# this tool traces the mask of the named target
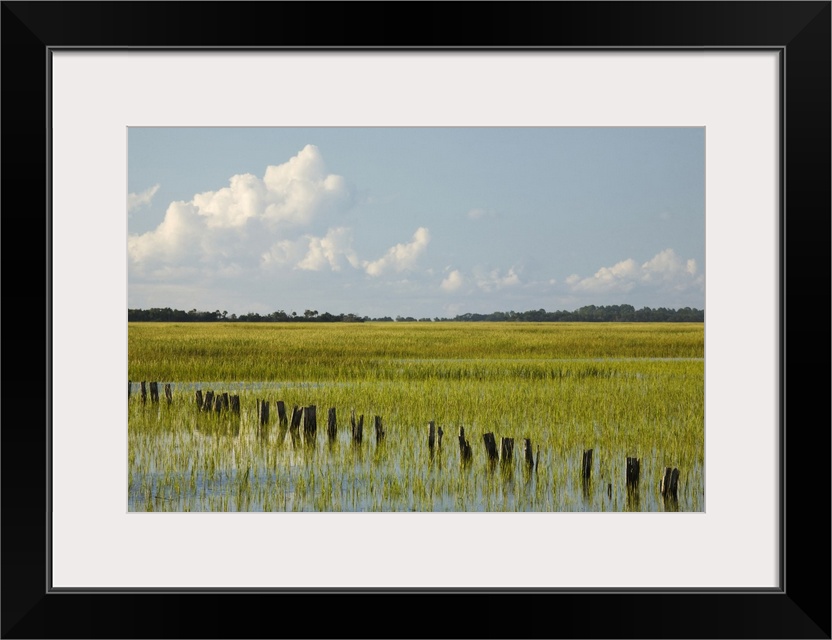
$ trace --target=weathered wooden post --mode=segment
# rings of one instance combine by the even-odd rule
[[[501,462],[504,467],[508,467],[513,464],[513,460],[514,438],[502,437],[501,436],[500,457]]]
[[[535,466],[535,462],[530,438],[524,438],[524,453],[526,465],[529,470],[533,470]]]
[[[337,432],[336,408],[332,407],[328,409],[327,432],[330,441],[336,440]]]
[[[240,395],[231,395],[230,398],[230,409],[233,414],[240,415]]]
[[[581,473],[583,495],[585,500],[590,500],[591,492],[591,474],[593,449],[583,451]]]
[[[158,383],[153,380],[150,384],[150,390],[151,400],[153,404],[159,403],[159,396]]]
[[[140,383],[141,399],[142,404],[146,404],[147,396],[146,381],[143,381]]]
[[[288,426],[288,422],[285,405],[284,401],[278,400],[276,404],[278,415],[278,419],[279,423],[282,428],[286,428]]]
[[[289,432],[293,446],[296,445],[299,438],[299,430],[302,417],[302,409],[295,405],[293,407],[291,419],[289,426]]]
[[[441,450],[442,437],[444,433],[444,432],[440,425],[437,429],[437,448]]]
[[[665,467],[665,472],[661,484],[661,495],[665,498],[670,498],[674,501],[678,499],[678,488],[679,472],[678,468]]]
[[[203,396],[201,389],[197,389],[195,392],[195,397],[197,408],[201,410],[203,406],[204,401]]]
[[[581,473],[584,481],[587,482],[590,480],[592,465],[592,461],[593,449],[583,451],[582,462],[582,469]]]
[[[209,411],[213,408],[214,400],[214,393],[211,389],[205,393],[204,399],[204,403],[202,409],[204,411]]]
[[[458,436],[460,448],[460,458],[461,464],[465,464],[471,461],[472,455],[472,450],[469,442],[465,439],[464,428],[463,426],[460,426],[459,431],[459,436]]]
[[[494,433],[490,432],[483,434],[483,438],[484,444],[486,450],[488,461],[493,462],[498,459],[498,453]]]
[[[363,437],[363,426],[364,416],[365,415],[361,414],[356,421],[355,411],[352,410],[350,419],[352,434],[353,442],[361,444]]]
[[[430,453],[433,453],[435,445],[436,436],[435,425],[435,421],[429,421],[428,426],[428,445]]]
[[[165,396],[168,404],[170,405],[172,402],[172,391],[170,383],[166,383],[164,387]]]
[[[385,433],[383,429],[382,420],[380,416],[376,415],[374,418],[374,425],[376,437],[376,443],[380,442],[384,437]]]
[[[264,426],[268,424],[270,409],[270,405],[268,400],[258,400],[257,407],[258,405],[258,423],[260,427]]]
[[[640,459],[633,457],[626,457],[626,485],[630,490],[638,488],[640,472]]]
[[[304,439],[305,443],[309,445],[314,444],[316,437],[317,426],[316,415],[316,405],[310,405],[304,408],[303,413]]]

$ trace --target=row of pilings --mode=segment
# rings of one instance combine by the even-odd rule
[[[277,400],[274,405],[277,413],[278,441],[282,442],[288,432],[293,445],[298,445],[301,441],[308,445],[315,444],[317,432],[317,405],[293,406],[290,416],[283,400]],[[194,395],[195,406],[197,411],[240,416],[240,396],[196,389]],[[500,467],[508,469],[513,467],[515,438],[511,437],[501,437],[498,445],[493,431],[481,435],[487,462],[490,468]],[[680,472],[677,467],[665,467],[659,483],[660,494],[666,500],[677,501]],[[638,494],[640,477],[640,458],[626,457],[626,485],[629,497]],[[533,451],[531,439],[523,438],[523,465],[528,472],[537,472],[540,460],[540,447]],[[270,422],[270,400],[257,399],[256,408],[258,436],[265,436]],[[431,457],[442,448],[443,428],[430,421],[427,426],[427,439],[428,449]],[[591,482],[593,449],[585,449],[582,454],[580,475],[584,491],[588,492]],[[140,381],[139,386],[141,404],[146,404],[149,396],[152,405],[160,403],[158,382]],[[357,415],[352,409],[349,420],[351,439],[354,444],[361,444],[364,436],[364,414]],[[459,426],[458,439],[461,465],[471,464],[473,457],[473,449],[465,434],[464,426]],[[327,413],[326,435],[329,442],[334,442],[337,436],[338,428],[336,407],[330,407]],[[386,434],[381,416],[375,415],[372,419],[376,442],[381,444]],[[173,402],[172,386],[168,383],[163,386],[166,401],[169,406]],[[133,381],[128,381],[128,401],[132,394]],[[608,495],[612,497],[612,483],[607,486]]]

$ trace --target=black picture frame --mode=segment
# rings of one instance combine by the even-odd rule
[[[830,2],[747,2],[354,3],[184,2],[2,2],[2,198],[4,237],[2,288],[6,308],[2,330],[7,347],[2,367],[6,382],[2,406],[2,500],[1,578],[3,638],[198,637],[381,637],[830,638],[830,416],[829,412],[830,210]],[[781,96],[781,335],[780,588],[769,590],[581,590],[548,592],[541,590],[315,590],[274,593],[254,590],[53,592],[49,585],[49,428],[51,420],[50,373],[50,186],[49,112],[50,52],[61,48],[124,49],[129,47],[201,50],[228,48],[494,49],[559,48],[625,50],[699,49],[704,50],[777,50],[780,54],[783,88]],[[656,546],[672,562],[677,549],[668,543]],[[737,309],[751,321],[764,309]],[[735,498],[757,489],[751,477]]]

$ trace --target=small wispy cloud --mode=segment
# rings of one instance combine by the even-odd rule
[[[161,185],[157,184],[140,193],[129,193],[127,204],[128,213],[131,213],[145,206],[150,205],[153,197],[159,189]]]
[[[492,211],[486,209],[478,208],[473,208],[468,211],[466,215],[470,219],[474,220],[478,220],[488,218],[496,218],[496,213]]]

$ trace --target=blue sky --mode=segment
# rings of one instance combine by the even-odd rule
[[[704,309],[705,241],[705,128],[129,128],[128,133],[128,307],[222,310],[234,313],[313,310],[373,316],[449,317],[468,312],[576,309],[591,304]]]

